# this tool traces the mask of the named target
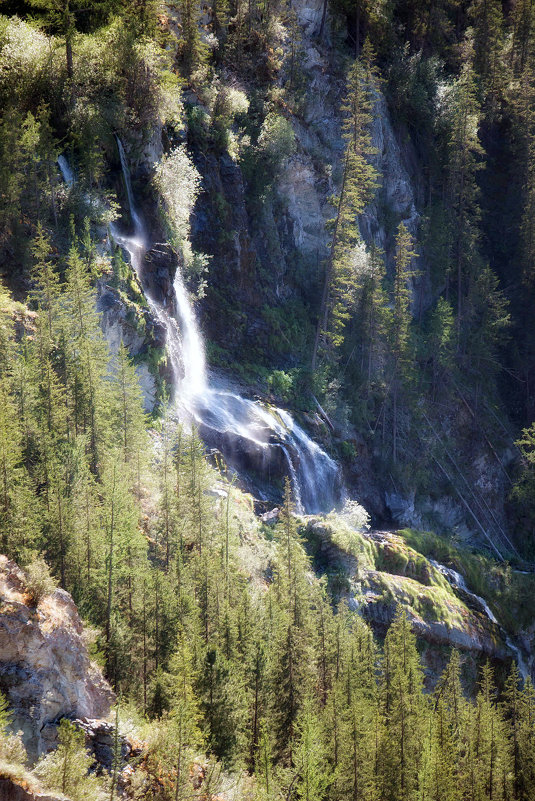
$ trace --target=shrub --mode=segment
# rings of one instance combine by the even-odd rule
[[[23,764],[26,760],[26,752],[23,745],[20,731],[17,735],[7,733],[7,729],[12,721],[12,716],[9,710],[7,700],[4,695],[0,692],[0,759],[11,764]]]
[[[295,150],[295,135],[291,123],[283,116],[274,112],[269,112],[262,125],[258,141],[258,151],[270,168],[275,172],[281,167],[284,162]]]
[[[96,801],[102,797],[103,782],[95,776],[87,774],[93,761],[85,749],[85,736],[70,720],[62,719],[58,728],[58,736],[59,744],[57,750],[43,758],[36,767],[36,773],[46,786],[53,790],[59,790],[69,796],[73,801]]]
[[[7,728],[11,721],[11,714],[9,711],[7,700],[4,695],[4,694],[0,692],[0,736],[4,735]]]
[[[270,390],[284,400],[288,400],[292,394],[293,386],[293,376],[281,370],[274,370],[268,378],[268,385]]]
[[[158,191],[162,199],[164,214],[164,220],[170,236],[172,246],[177,252],[182,250],[183,244],[189,234],[189,221],[191,213],[200,189],[200,175],[191,160],[184,146],[180,146],[163,156],[156,168],[154,180]]]
[[[48,566],[42,557],[38,557],[31,562],[25,569],[26,575],[26,586],[27,592],[32,602],[37,606],[42,599],[53,592],[56,588],[57,584],[51,575]]]

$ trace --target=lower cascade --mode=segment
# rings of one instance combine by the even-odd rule
[[[232,468],[249,475],[261,500],[269,499],[271,479],[288,475],[291,480],[297,512],[315,513],[331,511],[341,501],[342,489],[338,467],[322,448],[309,437],[287,411],[245,398],[224,388],[212,385],[208,377],[203,339],[180,270],[176,271],[173,286],[172,311],[152,297],[143,285],[143,260],[148,247],[148,239],[141,217],[134,206],[130,177],[122,144],[117,141],[134,230],[133,236],[124,234],[114,222],[109,227],[114,241],[128,252],[132,266],[143,289],[152,312],[165,329],[170,363],[174,381],[176,409],[179,419],[194,423],[206,444],[221,451]],[[72,183],[72,175],[64,159],[60,166],[67,181]]]

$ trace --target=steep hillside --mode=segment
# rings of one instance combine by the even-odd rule
[[[442,3],[328,0],[210,1],[4,0],[0,29],[0,552],[0,793],[38,794],[46,787],[75,801],[104,798],[249,801],[530,801],[535,792],[533,717],[535,458],[533,347],[535,13],[528,0]]]

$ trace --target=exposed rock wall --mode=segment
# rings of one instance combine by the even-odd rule
[[[71,596],[61,589],[42,599],[36,609],[30,605],[26,595],[24,573],[4,556],[0,556],[0,688],[6,695],[14,716],[14,730],[22,730],[24,743],[32,759],[47,751],[47,740],[50,735],[50,725],[62,717],[99,718],[108,714],[114,695],[98,667],[90,662],[83,634],[83,626]]]
[[[308,251],[312,249],[311,242],[303,233],[310,230],[315,249],[325,248],[328,238],[324,228],[324,220],[333,214],[326,197],[334,191],[341,177],[339,173],[343,143],[341,132],[340,104],[345,90],[345,76],[332,61],[332,53],[317,37],[320,26],[323,6],[322,0],[295,0],[293,5],[302,26],[305,57],[303,67],[309,81],[306,107],[302,119],[295,117],[293,123],[299,147],[299,153],[290,159],[279,183],[279,191],[288,203],[288,213],[292,222],[295,247]],[[395,229],[402,220],[413,236],[417,235],[420,216],[417,209],[418,177],[412,168],[411,147],[409,140],[400,143],[400,133],[395,130],[385,98],[380,92],[375,105],[372,132],[372,144],[376,151],[373,162],[380,175],[380,185],[373,203],[369,205],[359,222],[363,238],[368,243],[372,241],[385,250],[388,263],[392,262]],[[329,180],[325,166],[331,166],[334,182]],[[425,269],[425,262],[421,258],[420,269]],[[385,220],[393,221],[390,228]]]

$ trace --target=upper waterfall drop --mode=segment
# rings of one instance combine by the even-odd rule
[[[117,136],[117,142],[134,235],[124,234],[114,222],[110,226],[110,233],[115,242],[126,250],[152,312],[166,330],[168,353],[173,375],[176,407],[179,418],[193,421],[207,444],[220,450],[230,464],[248,475],[254,474],[253,484],[261,496],[268,497],[274,469],[279,477],[286,474],[291,479],[297,512],[316,513],[331,511],[341,500],[341,484],[337,465],[297,424],[288,412],[211,385],[208,376],[203,339],[188,292],[179,269],[175,273],[172,297],[167,305],[153,298],[144,285],[142,270],[144,256],[148,248],[148,239],[143,220],[136,208],[124,147]]]
[[[57,159],[57,162],[61,172],[64,181],[70,189],[74,184],[74,176],[69,164],[66,158],[63,154],[60,154]]]
[[[184,377],[181,385],[186,395],[191,399],[205,395],[208,388],[206,372],[206,361],[204,344],[190,300],[180,272],[177,267],[173,285],[175,296],[178,316],[182,323],[182,357],[184,372]]]
[[[135,207],[134,198],[131,182],[131,178],[127,163],[126,156],[122,142],[119,136],[115,135],[123,175],[130,213],[137,235],[144,235],[144,228],[142,220]]]

